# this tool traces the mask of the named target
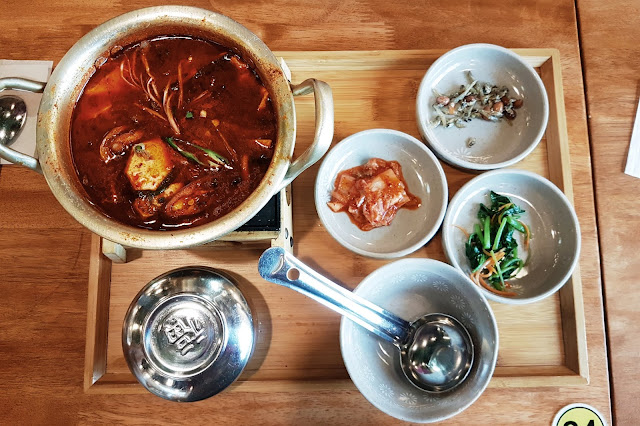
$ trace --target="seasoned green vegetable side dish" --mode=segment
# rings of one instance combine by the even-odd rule
[[[481,203],[477,215],[479,222],[475,224],[473,232],[469,233],[460,228],[467,236],[467,241],[465,245],[465,252],[472,270],[469,277],[477,284],[496,294],[513,298],[517,294],[509,290],[511,286],[507,280],[514,278],[527,263],[520,256],[518,244],[514,236],[515,232],[523,233],[524,237],[524,249],[528,251],[529,241],[531,237],[529,227],[519,219],[524,212],[520,207],[512,202],[509,197],[490,191],[490,208]]]

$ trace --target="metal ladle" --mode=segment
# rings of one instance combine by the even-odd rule
[[[24,101],[18,97],[8,95],[0,97],[0,144],[7,146],[11,145],[19,136],[25,124],[27,115],[27,107]]]
[[[295,290],[319,302],[345,316],[399,348],[401,353],[401,368],[404,374],[413,385],[427,392],[444,392],[452,389],[461,383],[468,375],[473,362],[473,344],[466,328],[451,316],[443,314],[428,314],[410,323],[332,282],[315,271],[281,248],[275,247],[265,251],[259,261],[259,274],[266,280]]]

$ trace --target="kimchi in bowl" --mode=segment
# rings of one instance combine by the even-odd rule
[[[395,258],[405,256],[418,250],[434,237],[444,218],[448,197],[447,181],[442,167],[433,153],[421,142],[414,137],[399,131],[388,129],[370,129],[349,136],[333,147],[322,162],[315,182],[315,203],[318,214],[325,228],[338,243],[355,253],[374,258]],[[361,167],[387,170],[375,176],[358,178],[354,181],[348,175]],[[353,186],[344,192],[348,192],[342,209],[337,209],[335,204],[341,204],[336,198],[345,180],[352,180]],[[412,199],[398,208],[400,199],[407,196]],[[386,188],[379,189],[381,181],[386,183]],[[354,201],[357,206],[347,205]]]
[[[103,237],[126,246],[150,249],[184,248],[214,240],[236,229],[252,217],[279,191],[326,152],[333,136],[333,108],[330,89],[325,83],[311,79],[299,85],[291,85],[273,54],[260,39],[243,26],[220,14],[192,7],[162,6],[134,11],[113,19],[95,28],[75,44],[62,59],[45,87],[38,115],[37,138],[38,162],[15,161],[36,170],[41,169],[53,193],[64,208],[83,225]],[[197,91],[208,84],[201,72],[206,61],[190,68],[189,61],[197,62],[196,54],[168,65],[154,62],[133,51],[130,47],[168,38],[199,40],[220,48],[221,67],[233,64],[260,86],[264,97],[256,99],[254,108],[266,110],[273,121],[267,140],[257,132],[251,136],[256,145],[253,149],[263,149],[269,155],[244,155],[234,148],[229,129],[220,137],[223,124],[213,115],[214,107],[200,107]],[[157,120],[141,130],[129,125],[122,126],[114,116],[98,114],[105,108],[96,102],[81,107],[90,90],[118,90],[129,85],[146,96],[131,101],[130,112],[120,112],[120,117],[131,114],[133,124],[146,120]],[[313,92],[316,96],[316,139],[306,151],[292,162],[296,130],[293,96]],[[218,216],[190,222],[190,217],[198,217],[203,194],[209,194],[228,204],[229,209]],[[210,176],[221,176],[227,170],[244,173],[230,180],[228,184],[242,186],[241,179],[252,180],[252,185],[240,201],[234,192],[213,190],[223,181]],[[81,163],[90,155],[80,155],[78,147],[91,147],[94,161],[114,164],[119,161],[124,169],[119,176],[114,172],[91,176],[94,166]],[[142,219],[135,223],[122,219],[105,207],[127,194],[137,199],[124,203],[130,215],[141,215]],[[104,88],[93,85],[91,79],[108,65],[112,69],[104,78],[124,79],[125,83]],[[151,215],[159,211],[185,214],[185,220],[171,219],[167,226],[154,226]],[[186,130],[196,121],[206,120],[218,143]],[[101,126],[94,134],[76,142],[80,134],[75,127],[85,113],[85,129]],[[262,161],[262,176],[251,179],[252,161]],[[116,100],[125,99],[125,95],[112,98],[109,108],[124,108]],[[169,68],[178,70],[178,80],[163,76]],[[101,184],[103,197],[96,197],[91,191]],[[129,185],[125,193],[117,191],[116,185]],[[165,129],[162,134],[152,134],[154,127]],[[206,77],[213,88],[217,77]],[[112,64],[114,56],[120,58],[120,62]],[[108,191],[109,185],[115,188],[113,194]],[[176,165],[187,167],[186,172]]]

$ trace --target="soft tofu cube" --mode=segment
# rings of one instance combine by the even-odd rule
[[[157,138],[136,144],[132,147],[125,171],[126,174],[134,190],[141,191],[156,191],[167,177],[173,168],[170,151],[166,144],[161,139]]]

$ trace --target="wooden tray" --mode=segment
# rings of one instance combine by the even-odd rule
[[[323,306],[297,293],[262,280],[257,273],[257,261],[263,249],[216,249],[204,248],[176,251],[129,251],[129,262],[114,264],[101,253],[101,238],[94,237],[91,254],[84,389],[92,393],[112,393],[145,392],[127,368],[121,348],[121,328],[126,310],[139,289],[156,276],[176,267],[191,265],[205,265],[225,270],[237,279],[240,287],[250,301],[258,326],[258,339],[255,352],[247,368],[230,391],[269,392],[281,391],[354,389],[341,358],[338,338],[340,317]],[[355,51],[351,52],[279,52],[291,69],[294,83],[312,77],[326,81],[332,87],[335,104],[335,143],[355,132],[371,128],[393,128],[419,137],[415,120],[415,97],[420,80],[431,63],[443,52],[439,51]],[[554,296],[530,305],[518,306],[491,303],[498,321],[500,333],[500,349],[497,367],[490,386],[507,387],[584,385],[588,383],[587,349],[580,272],[578,268],[570,281]],[[368,274],[388,262],[361,257],[343,248],[327,233],[317,217],[312,194],[317,164],[297,178],[293,185],[293,225],[295,232],[294,252],[304,261],[331,278],[353,288]],[[516,166],[550,177],[569,198],[573,198],[559,52],[554,49],[520,49],[515,51],[538,69],[549,95],[550,115],[546,136],[533,153]],[[312,96],[296,98],[298,129],[296,152],[301,152],[312,140],[314,129],[314,101]],[[439,235],[411,256],[445,260]],[[445,166],[451,196],[474,175]]]

